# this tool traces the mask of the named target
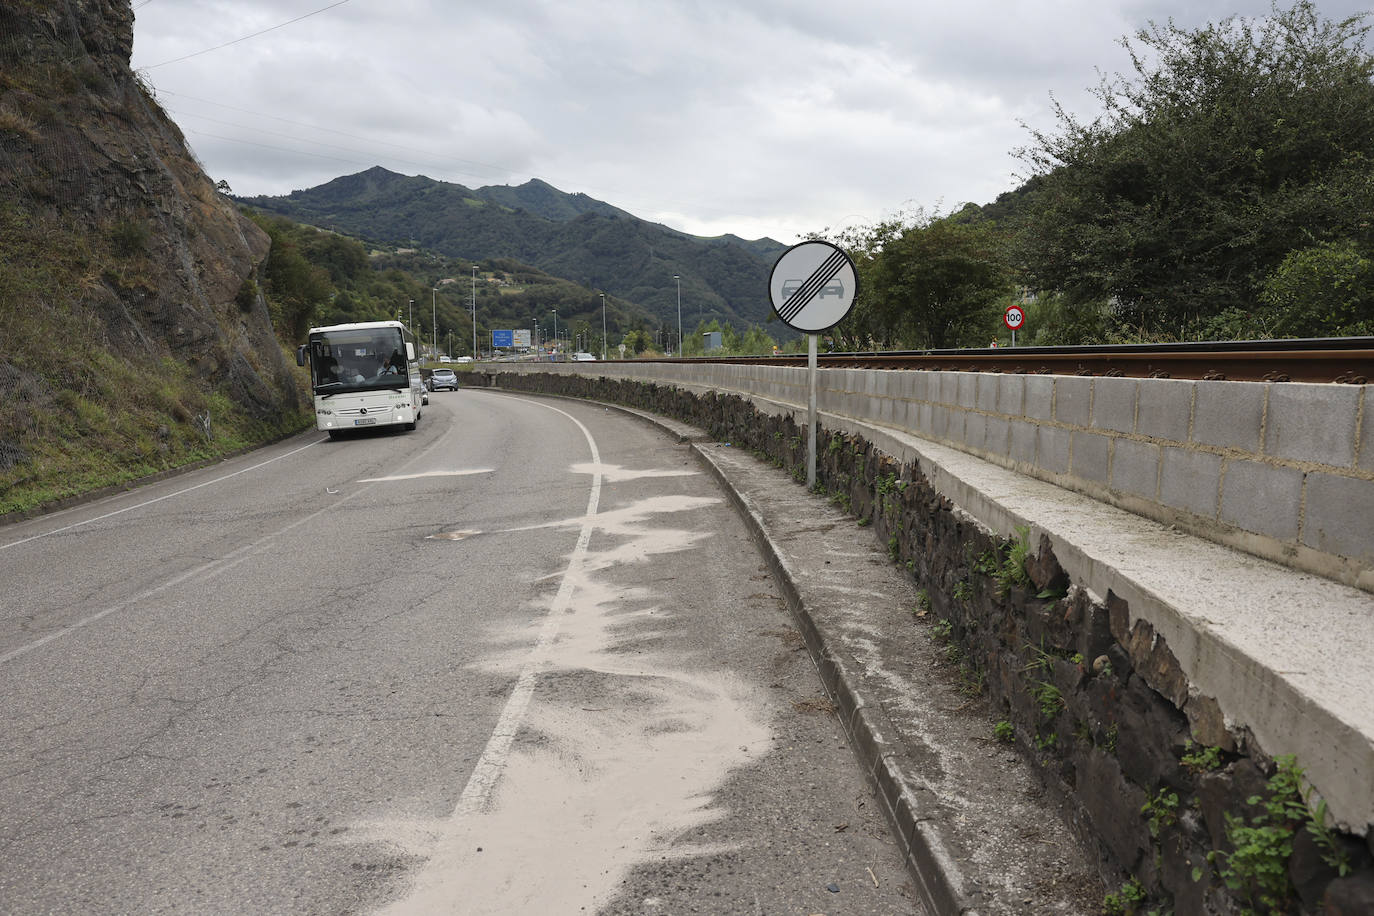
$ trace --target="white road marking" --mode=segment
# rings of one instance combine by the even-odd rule
[[[582,578],[582,571],[599,504],[602,476],[597,471],[592,477],[587,508],[577,541],[562,578],[557,595],[543,622],[535,645],[518,677],[516,685],[450,817],[451,822],[482,810],[486,805],[509,759],[511,746],[525,716],[538,678],[572,598],[575,583]],[[600,466],[600,454],[594,438],[585,425],[563,410],[535,401],[531,403],[563,415],[583,433],[595,465]]]
[[[696,476],[702,472],[695,470],[669,470],[649,469],[641,470],[629,469],[616,465],[605,465],[598,463],[573,464],[572,470],[576,473],[592,474],[597,473],[601,474],[605,480],[612,483],[650,478],[658,478],[688,476]]]
[[[294,450],[232,473],[133,505],[49,531],[5,544],[0,544],[0,550],[6,549],[63,532],[141,508],[203,488],[261,468],[275,462],[299,453],[326,440],[318,440]]]
[[[278,537],[313,520],[372,488],[363,487],[320,509],[252,542],[176,576],[135,596],[100,610],[72,624],[52,632],[32,642],[0,655],[1,665],[96,622],[120,610],[141,604],[145,599],[201,575],[211,578],[237,566]],[[3,549],[32,541],[144,507],[212,485],[264,467],[282,459],[295,455],[326,440],[321,439],[281,455],[217,478],[99,516],[0,546]],[[439,439],[415,455],[412,460],[419,460],[439,445]]]
[[[284,534],[315,519],[321,515],[334,509],[344,502],[366,491],[359,490],[274,532],[270,533],[223,556],[199,565],[138,594],[101,610],[73,624],[54,631],[35,641],[12,650],[0,656],[0,664],[6,663],[60,638],[70,634],[127,607],[140,605],[147,599],[172,587],[202,575],[208,580],[237,566],[251,557],[260,549]]]
[[[387,482],[438,477],[446,477],[465,476],[494,473],[494,469],[484,468],[482,469],[456,470],[445,470],[431,471],[382,477],[359,479],[359,483]]]

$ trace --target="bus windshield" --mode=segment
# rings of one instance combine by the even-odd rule
[[[404,343],[401,330],[394,327],[374,327],[361,329],[330,329],[311,333],[309,340],[314,391],[323,393],[347,390],[408,387],[409,383]]]

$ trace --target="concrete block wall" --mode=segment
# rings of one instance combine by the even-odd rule
[[[818,371],[818,407],[822,413],[891,428],[954,447],[1009,468],[1266,559],[1374,591],[1374,414],[1368,386],[847,369]],[[735,393],[791,410],[806,409],[809,380],[807,369],[761,365],[627,363],[515,364],[519,371],[568,372]]]

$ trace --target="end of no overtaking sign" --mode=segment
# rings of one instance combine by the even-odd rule
[[[769,281],[770,300],[779,319],[793,329],[807,333],[816,333],[830,329],[846,318],[853,306],[858,290],[857,272],[851,259],[839,248],[827,242],[813,240],[800,243],[786,250],[774,265]]]

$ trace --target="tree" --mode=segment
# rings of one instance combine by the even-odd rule
[[[1307,337],[1324,335],[1361,336],[1374,333],[1374,261],[1367,250],[1362,252],[1353,241],[1345,240],[1292,251],[1265,283],[1260,297],[1273,313],[1274,330],[1280,337]]]
[[[838,349],[933,348],[984,344],[997,325],[1000,301],[1008,295],[1012,286],[1003,233],[995,224],[928,215],[920,210],[865,227],[852,227],[835,235],[834,242],[848,252],[858,273],[859,291],[851,314],[832,331]]]
[[[876,258],[871,275],[878,316],[891,341],[900,347],[941,348],[960,346],[983,346],[998,327],[1000,306],[1013,288],[1000,232],[991,224],[971,224],[940,217],[909,226],[884,246]]]
[[[278,336],[289,343],[303,341],[315,316],[328,302],[334,290],[324,269],[309,262],[293,239],[289,238],[282,227],[269,224],[266,228],[271,237],[272,243],[265,269],[270,308]]]
[[[1063,292],[1068,304],[1111,302],[1117,320],[1148,336],[1189,337],[1221,314],[1252,311],[1266,282],[1292,250],[1350,239],[1366,253],[1374,237],[1367,216],[1374,204],[1374,183],[1368,179],[1374,158],[1374,60],[1365,48],[1364,15],[1333,23],[1319,20],[1314,6],[1305,0],[1260,21],[1229,18],[1193,32],[1154,24],[1122,42],[1131,55],[1135,78],[1105,78],[1095,92],[1105,111],[1086,125],[1058,106],[1059,133],[1032,132],[1036,145],[1019,152],[1039,179],[1019,211],[1018,256],[1031,286]]]
[[[815,234],[815,238],[827,240],[845,250],[854,264],[858,283],[858,290],[850,314],[830,332],[835,350],[856,351],[874,349],[887,345],[890,335],[889,324],[881,298],[875,294],[873,276],[882,250],[904,229],[905,219],[900,216],[866,226],[853,226],[834,232],[828,229]]]

